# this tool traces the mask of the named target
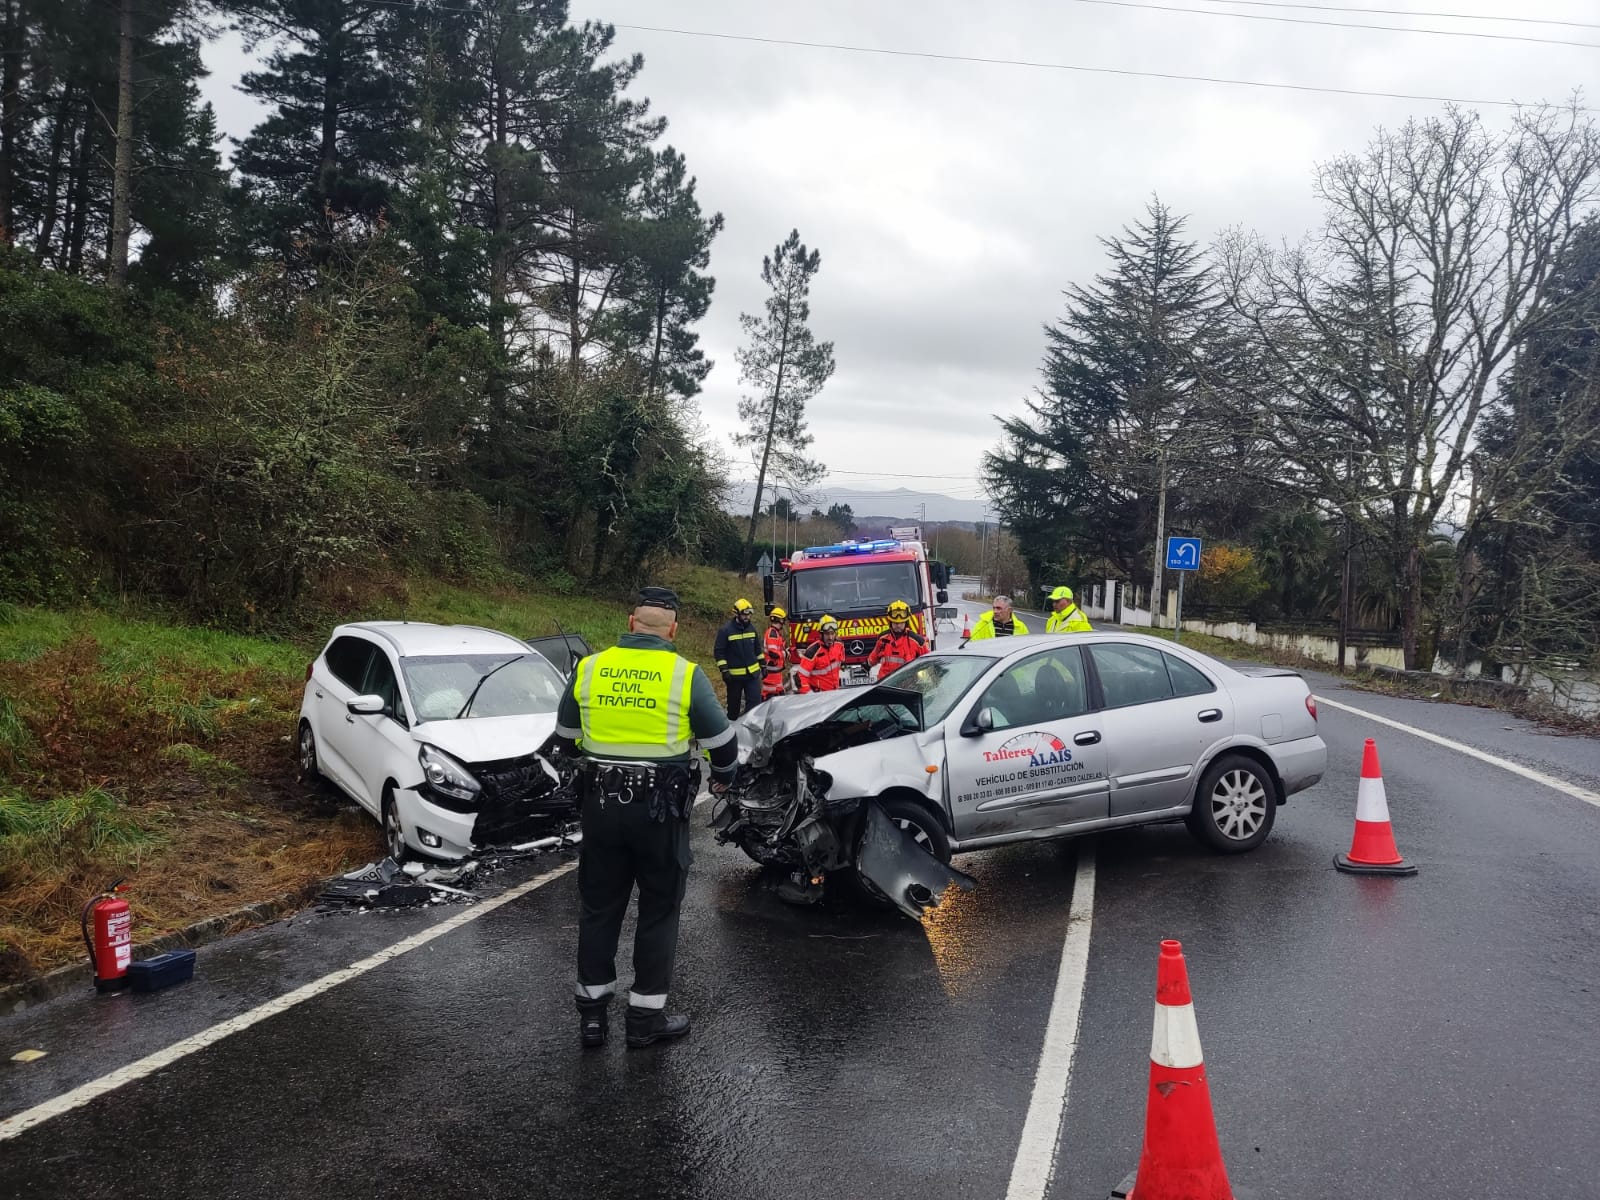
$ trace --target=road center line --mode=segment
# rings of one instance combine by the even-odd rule
[[[1088,841],[1081,843],[1057,981],[1028,1111],[1011,1173],[1006,1200],[1043,1200],[1053,1176],[1060,1129],[1070,1088],[1072,1066],[1077,1046],[1088,962],[1095,887],[1095,865],[1093,845]]]
[[[461,913],[391,945],[355,963],[313,981],[40,1104],[0,1120],[0,1142],[10,1139],[53,1118],[85,1105],[97,1097],[148,1076],[196,1052],[326,992],[480,918],[534,890],[571,872],[577,865],[574,860],[514,887],[497,897],[479,903]]]
[[[1561,792],[1596,807],[1600,807],[1600,793],[1565,781],[1550,775],[1416,727],[1330,699],[1320,694],[1315,697],[1318,703],[1383,724],[1480,760]]]

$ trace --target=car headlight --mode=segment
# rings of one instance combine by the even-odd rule
[[[460,762],[436,747],[424,743],[419,750],[419,762],[428,784],[441,793],[462,800],[475,799],[481,791],[481,785]]]

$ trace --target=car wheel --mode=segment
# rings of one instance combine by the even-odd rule
[[[1194,836],[1215,850],[1224,853],[1238,853],[1254,849],[1266,840],[1274,822],[1277,805],[1277,787],[1268,771],[1253,759],[1230,754],[1213,763],[1202,777],[1187,824]]]
[[[398,814],[396,802],[391,788],[386,787],[383,794],[381,813],[381,819],[386,849],[389,856],[397,862],[405,861],[409,851]]]
[[[914,841],[940,862],[948,864],[951,858],[951,851],[948,837],[939,821],[922,805],[903,797],[880,797],[877,802],[891,822],[911,836]],[[860,874],[859,870],[851,869],[850,874],[858,891],[865,897],[883,906],[895,907],[879,888]]]
[[[309,722],[302,720],[298,729],[297,779],[303,785],[316,787],[320,785],[324,778],[320,770],[316,738]]]

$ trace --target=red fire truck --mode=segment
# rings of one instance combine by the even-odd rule
[[[798,647],[819,640],[817,621],[827,614],[839,621],[839,638],[845,649],[844,682],[869,683],[867,660],[879,636],[888,630],[887,604],[902,599],[911,607],[910,627],[924,636],[932,649],[937,643],[936,607],[947,603],[950,571],[946,564],[930,560],[919,527],[895,527],[890,538],[810,547],[791,555],[785,574],[764,577],[764,591],[769,608],[781,588],[784,597],[777,601],[787,610],[791,643]]]

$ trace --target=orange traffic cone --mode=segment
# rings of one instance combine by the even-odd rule
[[[1187,972],[1180,941],[1161,941],[1144,1142],[1137,1170],[1111,1193],[1112,1200],[1233,1200],[1218,1141]]]
[[[967,640],[971,638],[970,616],[964,614],[963,619],[963,626],[961,634],[962,639]]]
[[[1392,830],[1375,741],[1369,738],[1365,743],[1361,777],[1359,783],[1355,826],[1350,852],[1333,857],[1336,867],[1342,871],[1361,874],[1414,875],[1418,868],[1400,855]]]

